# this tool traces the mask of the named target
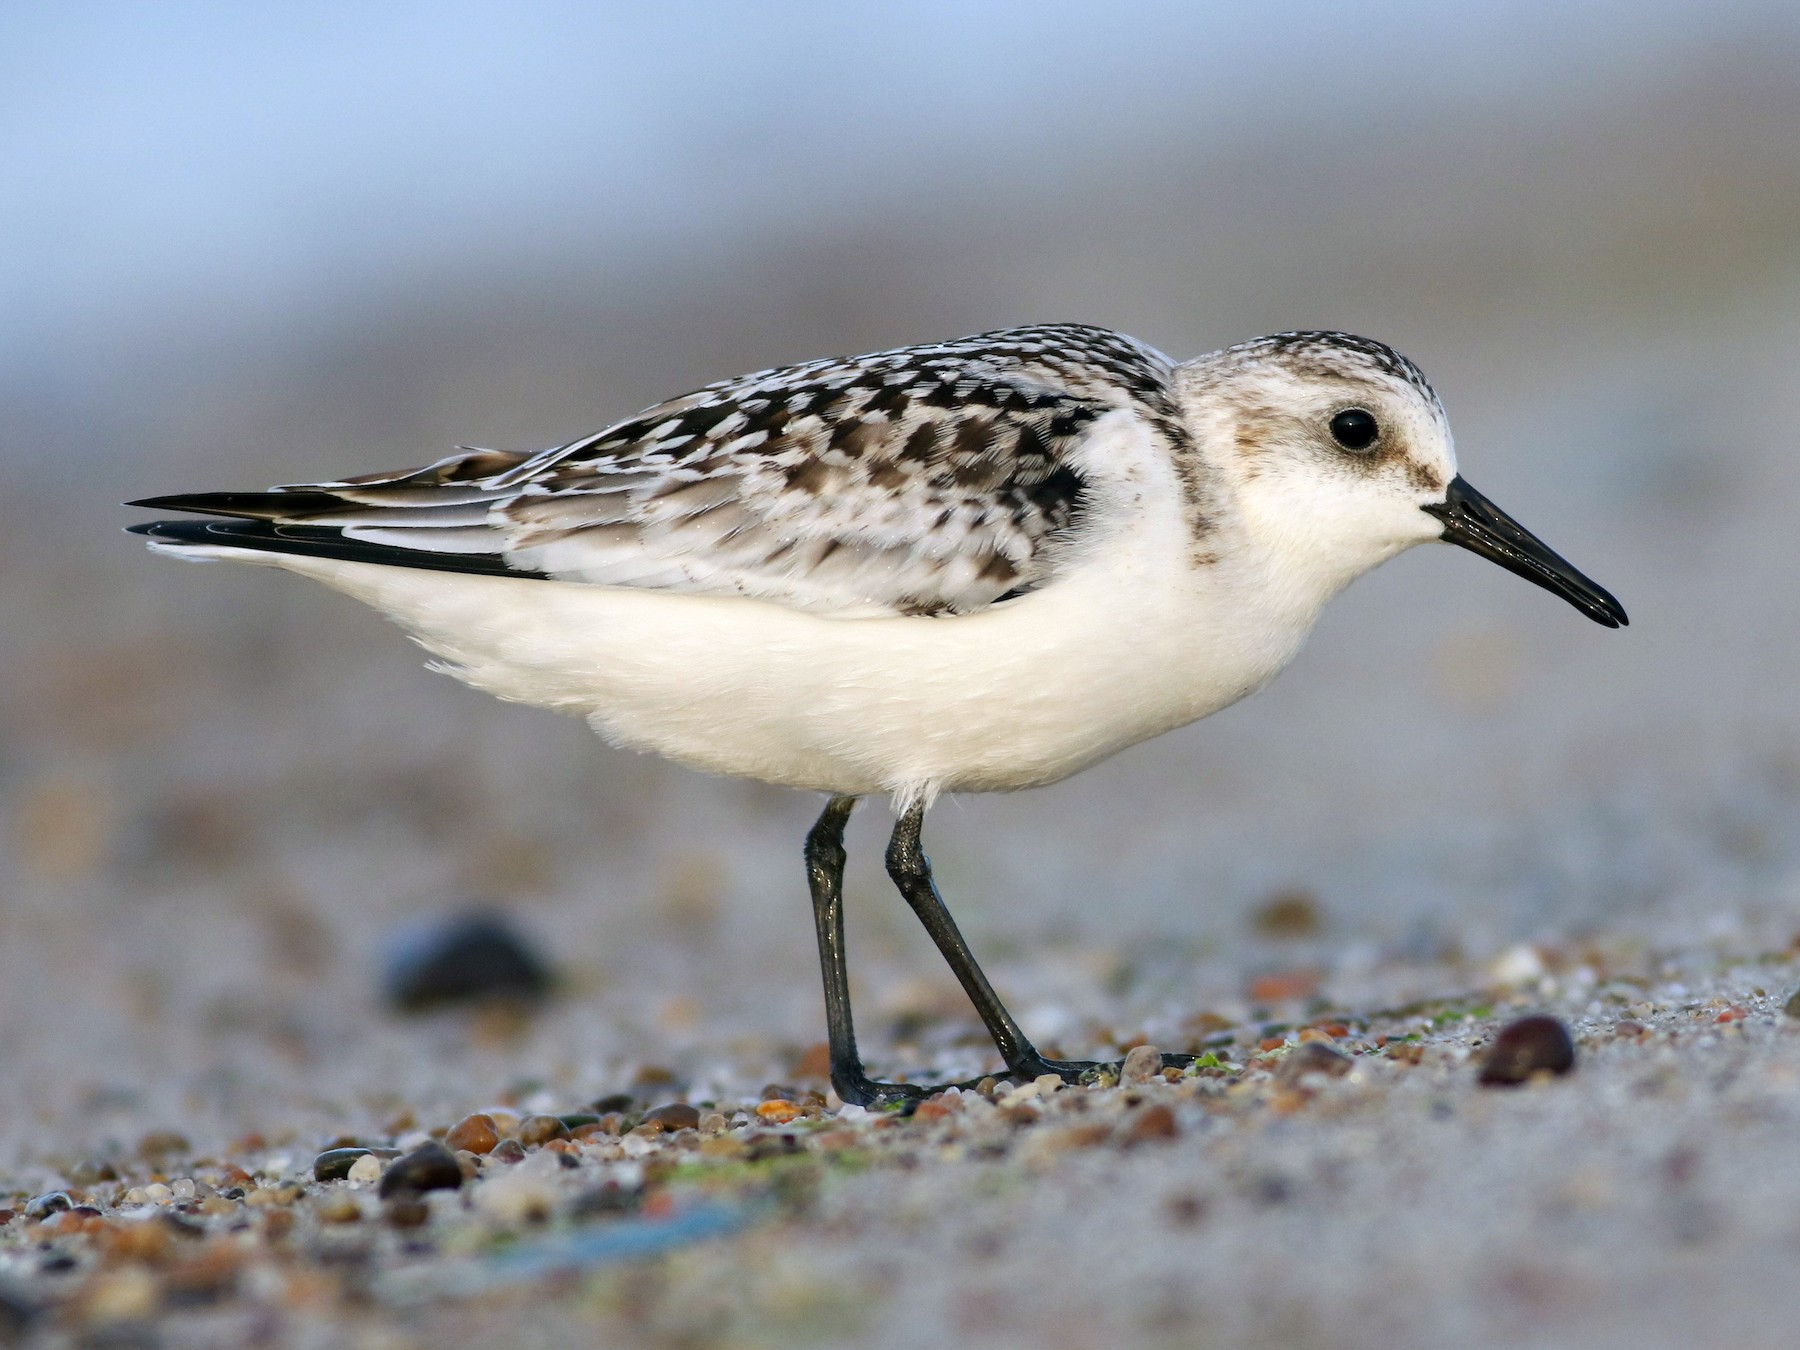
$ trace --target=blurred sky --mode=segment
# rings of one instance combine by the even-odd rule
[[[1548,106],[1597,103],[1667,67],[1705,63],[1714,48],[1792,46],[1799,23],[1793,5],[1769,3],[1101,5],[1037,2],[1029,4],[920,3],[903,6],[680,4],[637,7],[590,4],[12,5],[0,10],[0,257],[0,359],[40,371],[192,324],[209,331],[276,324],[487,267],[507,271],[723,246],[883,210],[917,211],[921,195],[967,194],[986,217],[1023,190],[1012,227],[1029,239],[1043,188],[1081,195],[1085,178],[1163,144],[1205,150],[1267,142],[1307,124],[1410,136],[1442,117],[1533,120]],[[1208,266],[1204,239],[1189,241],[1193,267]]]

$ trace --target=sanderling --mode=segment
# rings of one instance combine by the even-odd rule
[[[254,492],[166,496],[132,504],[225,518],[136,525],[155,548],[181,557],[267,563],[305,574],[385,611],[437,657],[436,667],[501,697],[582,715],[609,741],[707,770],[831,794],[804,846],[825,986],[832,1084],[847,1103],[914,1099],[933,1089],[873,1081],[856,1050],[846,973],[841,896],[844,826],[859,795],[886,794],[897,812],[887,869],[967,992],[1016,1080],[1095,1067],[1043,1058],[996,996],[940,898],[920,839],[924,814],[939,792],[1013,790],[1057,781],[1126,747],[1215,712],[1265,685],[1295,654],[1326,602],[1355,577],[1417,543],[1440,538],[1475,551],[1564,598],[1601,625],[1624,625],[1622,607],[1459,477],[1443,406],[1417,366],[1381,342],[1336,332],[1283,332],[1180,363],[1125,335],[1081,325],[1044,325],[777,369],[716,383],[541,454],[470,449],[420,469]]]

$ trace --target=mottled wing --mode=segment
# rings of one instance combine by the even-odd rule
[[[465,571],[467,562],[584,583],[763,598],[822,613],[964,613],[1043,584],[1079,527],[1086,502],[1078,449],[1094,422],[1114,410],[1130,409],[1168,431],[1174,425],[1167,358],[1107,330],[1060,325],[984,334],[965,340],[766,371],[717,384],[652,408],[571,445],[530,456],[478,450],[414,472],[299,487],[188,508],[272,521],[276,528],[330,530],[366,546],[402,548]]]

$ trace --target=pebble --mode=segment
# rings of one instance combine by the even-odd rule
[[[31,1199],[25,1207],[25,1214],[28,1219],[41,1221],[56,1213],[73,1209],[74,1203],[68,1192],[54,1191],[41,1194]]]
[[[779,1125],[790,1123],[801,1115],[801,1109],[794,1102],[782,1099],[765,1100],[756,1107],[756,1114],[763,1123]]]
[[[1146,1083],[1160,1076],[1162,1065],[1161,1052],[1152,1045],[1140,1045],[1133,1048],[1126,1054],[1119,1071],[1121,1084],[1136,1085]]]
[[[346,1179],[353,1165],[360,1159],[371,1154],[369,1149],[360,1147],[331,1148],[317,1155],[312,1168],[315,1181],[324,1182]]]
[[[389,1003],[404,1011],[418,1011],[441,1006],[496,1000],[535,1001],[550,993],[555,981],[550,966],[536,948],[504,917],[491,913],[474,913],[435,921],[403,931],[390,944],[383,979],[383,991]]]
[[[354,1161],[347,1171],[345,1178],[351,1185],[365,1186],[376,1182],[382,1177],[382,1164],[380,1159],[371,1153],[366,1153]]]
[[[191,1151],[191,1145],[186,1137],[173,1130],[156,1130],[148,1133],[141,1138],[138,1147],[139,1157],[152,1161],[172,1154],[185,1154]]]
[[[1352,1059],[1323,1041],[1303,1042],[1283,1057],[1275,1072],[1277,1080],[1284,1083],[1295,1083],[1308,1074],[1316,1073],[1334,1077],[1345,1075],[1354,1067]]]
[[[501,1162],[512,1163],[520,1161],[526,1156],[525,1150],[518,1140],[509,1138],[503,1141],[493,1149],[488,1156],[492,1159]]]
[[[362,1214],[361,1207],[354,1195],[340,1190],[329,1194],[318,1205],[315,1212],[321,1223],[342,1224],[360,1221]]]
[[[668,1131],[686,1128],[700,1128],[701,1114],[696,1107],[682,1103],[671,1103],[649,1110],[644,1117],[644,1122],[657,1121]]]
[[[1558,1075],[1567,1073],[1574,1067],[1575,1057],[1574,1045],[1565,1027],[1553,1017],[1531,1016],[1513,1022],[1500,1031],[1483,1059],[1478,1080],[1485,1085],[1511,1085],[1525,1082],[1540,1073]]]
[[[1126,1123],[1120,1132],[1120,1142],[1129,1147],[1144,1143],[1164,1141],[1179,1137],[1180,1129],[1173,1109],[1165,1103],[1155,1103],[1142,1109]]]
[[[1285,891],[1272,896],[1252,912],[1250,919],[1252,929],[1262,936],[1278,940],[1292,940],[1316,936],[1322,928],[1322,916],[1318,902],[1311,894],[1301,891]]]
[[[410,1194],[394,1196],[386,1201],[384,1207],[384,1220],[392,1227],[406,1229],[420,1227],[430,1219],[430,1208],[425,1202]]]
[[[1786,1001],[1784,1005],[1784,1011],[1788,1016],[1800,1018],[1800,990],[1796,990]]]
[[[465,1151],[479,1155],[484,1155],[492,1151],[499,1142],[499,1134],[493,1117],[485,1113],[476,1113],[463,1118],[450,1127],[444,1138],[445,1145],[451,1149]]]
[[[570,1131],[559,1117],[547,1114],[535,1114],[526,1117],[521,1121],[516,1136],[520,1144],[526,1147],[538,1146],[557,1139],[565,1140],[570,1137]]]
[[[379,1193],[384,1199],[397,1194],[416,1194],[436,1189],[458,1189],[464,1184],[463,1171],[454,1154],[441,1143],[432,1141],[394,1161],[381,1177]]]

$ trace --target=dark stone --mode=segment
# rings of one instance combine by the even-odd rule
[[[26,1206],[24,1211],[27,1218],[40,1221],[56,1213],[69,1210],[74,1207],[74,1202],[68,1193],[63,1191],[55,1191],[41,1194],[31,1199]]]
[[[517,1139],[505,1139],[486,1156],[491,1160],[508,1163],[521,1161],[526,1155],[523,1147]]]
[[[615,1093],[601,1097],[590,1104],[588,1109],[598,1117],[614,1113],[630,1112],[636,1103],[636,1098],[631,1093]]]
[[[600,1115],[591,1111],[560,1113],[557,1117],[565,1127],[571,1132],[585,1125],[598,1124],[600,1120]]]
[[[436,921],[401,932],[390,945],[383,975],[383,992],[393,1007],[410,1012],[452,1005],[494,1000],[535,1001],[547,996],[556,981],[546,960],[507,920],[496,914],[478,913]]]
[[[662,1125],[665,1130],[672,1132],[683,1128],[692,1129],[699,1127],[700,1113],[696,1107],[683,1103],[671,1103],[651,1109],[644,1115],[642,1123],[654,1121]]]
[[[350,1169],[358,1159],[370,1153],[370,1149],[363,1147],[337,1147],[321,1152],[315,1159],[313,1170],[314,1180],[321,1182],[338,1181],[346,1178]]]
[[[1784,1005],[1784,1011],[1788,1016],[1800,1018],[1800,990],[1796,990],[1786,1001]]]
[[[432,1140],[394,1161],[382,1175],[378,1194],[384,1199],[398,1195],[415,1195],[435,1189],[458,1189],[463,1185],[464,1177],[461,1165],[455,1155],[440,1142]]]
[[[1479,1082],[1485,1085],[1515,1085],[1529,1080],[1536,1073],[1565,1074],[1575,1066],[1575,1049],[1568,1031],[1557,1019],[1547,1016],[1531,1016],[1513,1022],[1500,1031],[1484,1058],[1479,1075]]]

